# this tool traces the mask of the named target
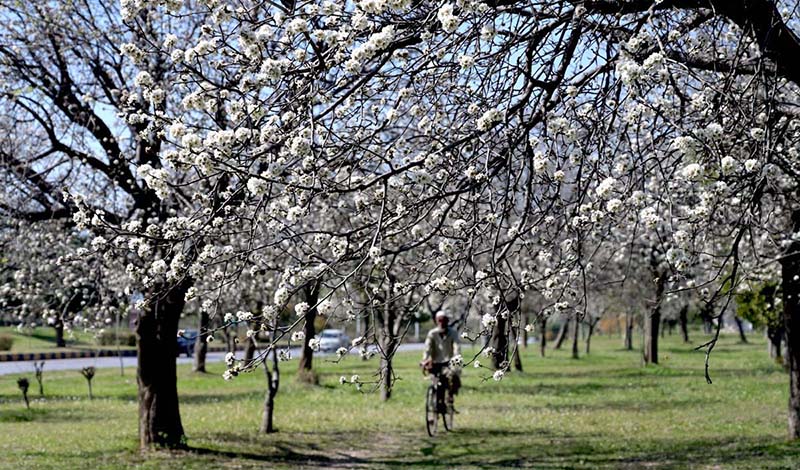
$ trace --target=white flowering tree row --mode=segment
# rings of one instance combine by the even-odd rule
[[[377,381],[388,396],[393,378],[391,357],[416,309],[452,308],[481,314],[482,330],[466,336],[492,335],[493,376],[500,379],[509,366],[508,339],[521,335],[520,297],[535,294],[543,316],[556,312],[587,313],[597,279],[613,288],[629,276],[655,279],[647,325],[657,325],[660,304],[668,292],[707,287],[706,303],[724,308],[734,284],[782,264],[791,375],[790,432],[797,437],[800,401],[796,314],[794,243],[797,130],[795,114],[798,71],[789,58],[800,48],[793,30],[794,8],[782,13],[772,1],[433,2],[300,2],[282,6],[266,2],[123,2],[120,7],[97,4],[3,5],[12,21],[3,42],[27,47],[0,46],[0,62],[10,77],[2,84],[7,128],[29,128],[3,159],[4,177],[10,181],[0,206],[5,217],[30,221],[65,218],[94,237],[91,246],[113,258],[128,277],[129,291],[139,292],[140,432],[142,445],[182,443],[173,361],[177,321],[188,299],[225,325],[242,322],[271,333],[269,343],[247,361],[230,358],[227,379],[263,363],[277,340],[287,334],[304,343],[304,362],[310,365],[314,318],[374,317],[372,332],[356,346],[376,343],[382,359]],[[297,314],[287,325],[277,321],[288,306]]]

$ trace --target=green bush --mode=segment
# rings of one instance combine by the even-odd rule
[[[14,341],[14,339],[11,335],[5,334],[0,334],[0,351],[10,351],[11,348]]]
[[[98,344],[104,346],[117,346],[117,339],[116,332],[112,330],[108,331],[105,331],[97,337]],[[119,331],[119,344],[122,346],[136,346],[136,338],[134,333],[129,331]]]

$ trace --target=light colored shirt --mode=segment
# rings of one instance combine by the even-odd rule
[[[444,331],[437,327],[428,332],[425,342],[425,348],[423,360],[431,359],[435,363],[449,362],[452,358],[460,353],[457,331],[453,328],[449,327]]]

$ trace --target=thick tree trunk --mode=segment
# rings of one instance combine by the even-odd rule
[[[787,344],[786,361],[788,365],[789,375],[788,431],[790,439],[800,439],[800,433],[800,243],[794,241],[790,246],[789,253],[781,260],[782,272],[783,317]],[[795,210],[792,214],[794,232],[796,233],[800,227],[800,211]]]
[[[185,438],[180,416],[177,389],[176,363],[178,322],[185,303],[184,296],[191,284],[190,280],[185,280],[164,294],[152,300],[150,304],[139,317],[136,330],[138,361],[137,373],[139,408],[139,427],[140,447],[144,449],[152,446],[181,447],[185,445]]]
[[[625,316],[625,324],[624,345],[625,350],[633,350],[633,335],[634,321],[632,313],[627,312]]]
[[[543,316],[540,321],[540,356],[545,357],[546,346],[547,340],[547,318]]]
[[[303,340],[303,346],[298,368],[301,378],[305,375],[311,374],[313,363],[313,351],[308,343],[313,339],[316,333],[315,328],[315,321],[317,314],[316,304],[318,302],[321,283],[317,280],[313,281],[303,289],[304,293],[304,300],[310,307],[304,317],[304,330],[305,336]]]
[[[62,318],[57,318],[53,326],[55,330],[56,340],[56,347],[61,348],[66,347],[66,343],[64,337],[64,324]]]
[[[560,349],[567,335],[569,327],[570,319],[566,318],[561,325],[557,335],[555,341],[553,348],[557,350]]]
[[[497,315],[497,321],[492,331],[491,344],[494,349],[493,360],[493,367],[496,369],[500,369],[504,363],[507,363],[508,355],[508,337],[507,328],[508,320],[501,315]]]
[[[679,322],[682,338],[684,343],[689,343],[690,341],[688,331],[688,312],[689,306],[685,304],[681,309],[679,313]]]
[[[576,311],[575,317],[573,323],[573,330],[572,353],[572,359],[579,359],[579,346],[580,328],[580,324],[577,312]]]
[[[206,372],[206,359],[208,348],[207,337],[208,339],[210,324],[210,318],[207,312],[202,308],[199,317],[198,336],[195,345],[195,352],[193,364],[193,372],[204,373]]]
[[[736,324],[738,332],[740,337],[740,341],[743,343],[748,343],[745,333],[744,328],[743,321],[738,316],[734,316],[734,320]]]
[[[265,433],[272,433],[276,431],[274,427],[273,419],[274,411],[274,400],[279,388],[280,380],[279,362],[277,358],[277,350],[273,348],[272,355],[272,370],[265,360],[264,367],[267,384],[267,391],[265,396],[264,409],[262,417],[262,422],[260,428],[260,432]]]

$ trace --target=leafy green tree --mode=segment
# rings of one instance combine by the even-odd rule
[[[736,295],[737,311],[737,316],[751,322],[755,328],[766,328],[769,341],[769,348],[770,356],[777,360],[782,360],[782,343],[784,332],[782,313],[780,309],[780,294],[779,283],[772,281],[767,281],[761,284],[756,285],[751,289]]]

